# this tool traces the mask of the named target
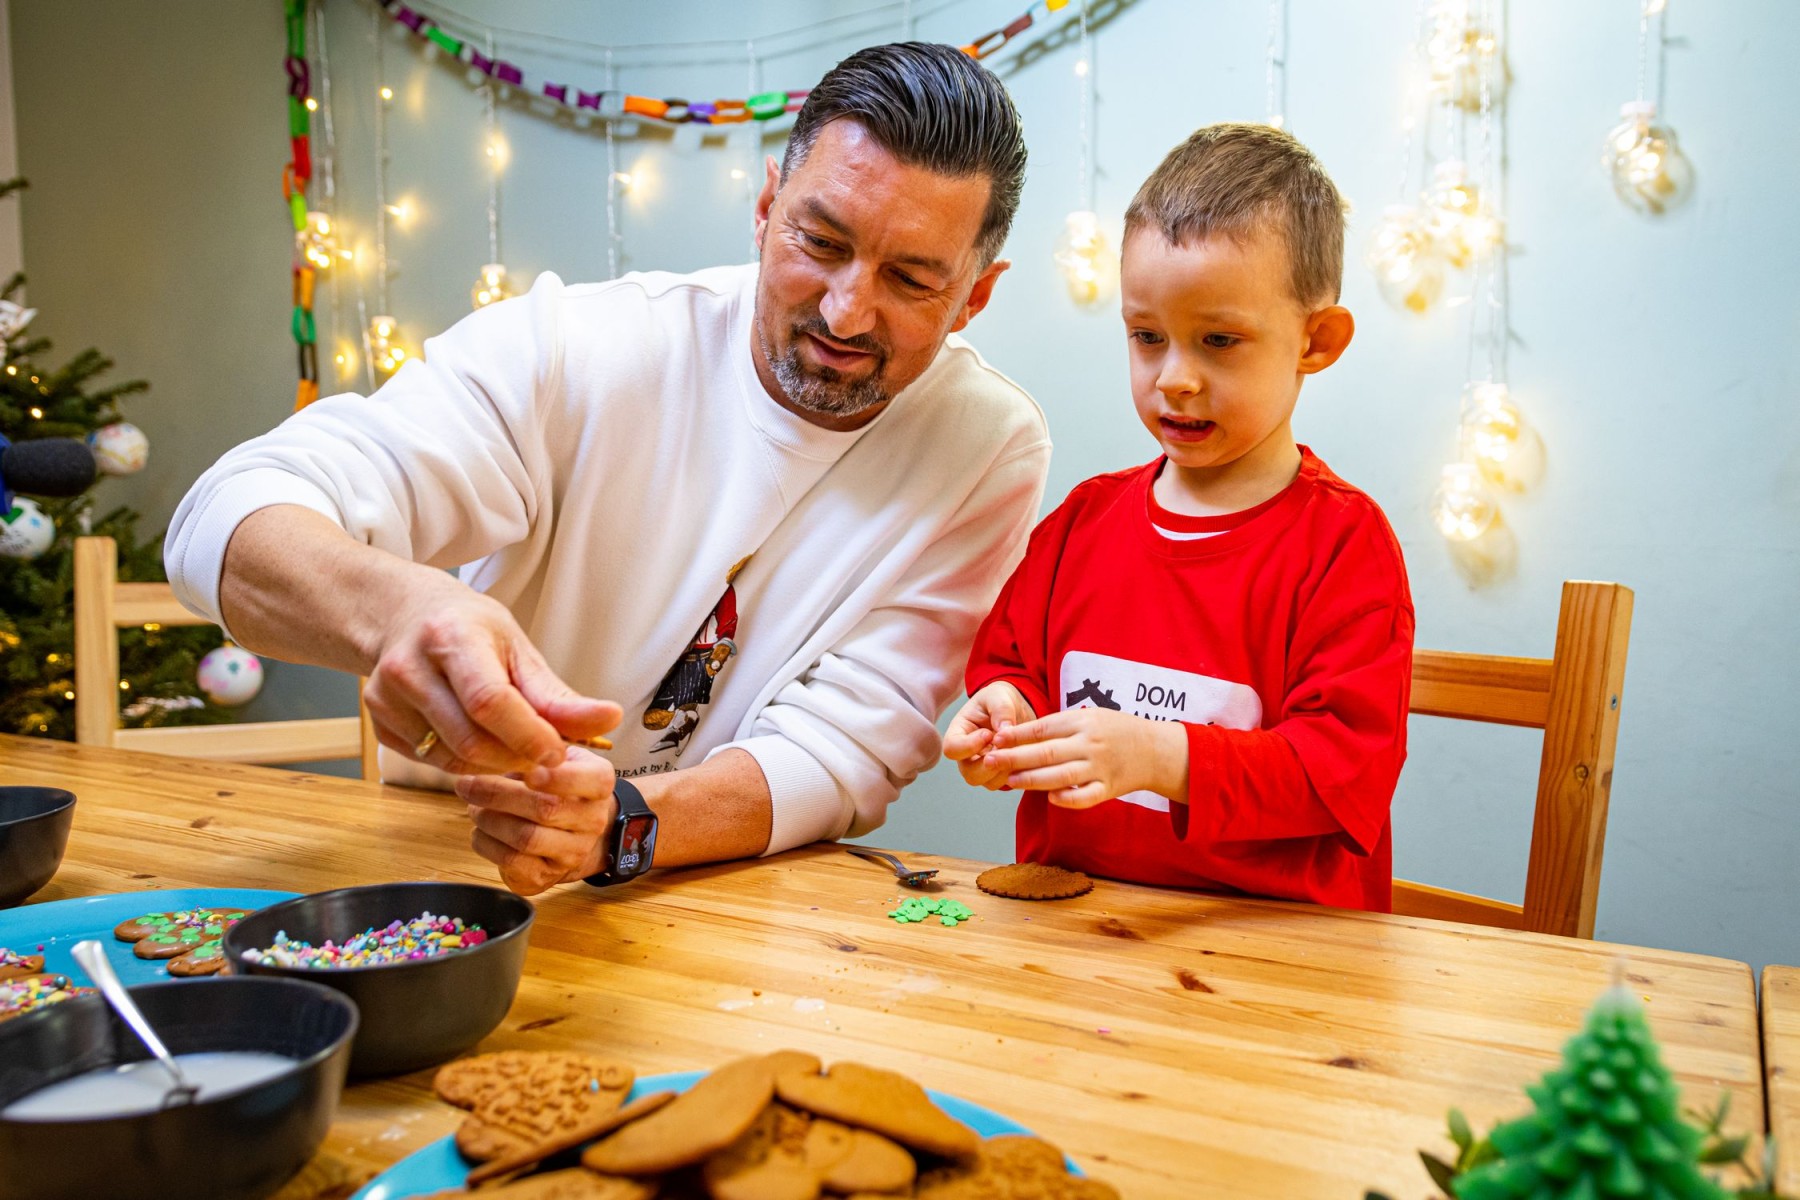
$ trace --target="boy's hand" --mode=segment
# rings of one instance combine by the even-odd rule
[[[1010,683],[999,681],[978,690],[954,716],[944,741],[944,756],[957,762],[964,780],[972,786],[998,790],[1006,784],[1007,768],[991,761],[990,751],[998,733],[1034,719],[1035,714],[1021,692]]]
[[[1183,723],[1153,720],[1103,708],[1085,707],[1060,712],[997,732],[986,762],[1005,775],[1005,783],[1013,788],[1044,791],[1051,803],[1070,808],[1086,808],[1134,791],[1148,790],[1185,804],[1188,780],[1188,741]]]
[[[564,762],[554,767],[534,767],[522,775],[464,775],[457,780],[456,793],[466,801],[473,825],[472,844],[476,852],[498,865],[504,885],[520,895],[533,895],[560,883],[576,881],[599,871],[604,865],[603,835],[610,829],[617,808],[613,796],[614,770],[611,761],[582,747],[569,747]]]

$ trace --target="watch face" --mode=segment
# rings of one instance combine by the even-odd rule
[[[612,872],[619,877],[629,877],[647,869],[653,853],[656,829],[656,818],[651,814],[635,814],[627,818],[620,838],[618,851]]]

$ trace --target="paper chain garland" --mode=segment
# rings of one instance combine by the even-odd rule
[[[305,31],[307,0],[285,0],[287,55],[284,65],[288,79],[288,102],[291,160],[284,166],[282,190],[289,207],[296,238],[292,274],[293,309],[290,328],[298,353],[298,378],[295,400],[296,411],[316,400],[319,391],[315,319],[313,314],[315,275],[300,246],[308,225],[307,187],[312,175],[310,100],[310,68],[306,53]]]
[[[527,83],[524,71],[508,61],[490,57],[444,30],[429,17],[397,0],[375,0],[395,21],[450,56],[468,65],[472,72],[544,98],[575,113],[595,115],[607,119],[636,116],[673,124],[694,123],[720,125],[767,120],[798,111],[809,89],[763,92],[744,99],[717,99],[706,103],[679,98],[656,98],[613,90],[587,91],[568,84],[549,81]],[[1032,26],[1039,9],[1051,14],[1068,6],[1073,0],[1036,0],[1019,18],[960,47],[965,54],[980,61]]]
[[[798,111],[810,89],[767,91],[741,99],[718,99],[708,102],[652,97],[608,89],[593,92],[548,80],[528,85],[524,71],[517,65],[486,54],[440,27],[433,19],[398,0],[374,0],[399,26],[471,68],[471,76],[532,92],[577,115],[578,120],[642,117],[672,125],[688,123],[726,125],[769,120]],[[319,398],[316,325],[313,312],[316,272],[305,251],[309,222],[307,188],[312,176],[311,123],[311,72],[307,56],[305,28],[309,0],[284,0],[287,46],[284,67],[288,81],[290,160],[283,168],[282,188],[295,232],[295,251],[291,268],[293,306],[290,330],[299,354],[295,411]],[[1046,15],[1060,11],[1075,0],[1036,0],[1016,19],[959,47],[975,60],[986,59],[1033,25],[1040,10]]]

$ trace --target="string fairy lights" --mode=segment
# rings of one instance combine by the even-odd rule
[[[377,315],[370,318],[365,328],[365,352],[377,382],[387,382],[407,360],[408,352],[401,338],[397,320],[390,313],[388,301],[391,266],[388,250],[389,217],[402,217],[408,210],[401,205],[390,205],[388,201],[388,107],[394,95],[386,80],[380,12],[377,8],[374,12],[374,39],[377,98],[374,108],[375,198],[375,277]]]
[[[482,89],[484,116],[484,154],[487,170],[487,263],[481,267],[471,293],[472,307],[479,309],[511,296],[505,265],[500,260],[500,179],[509,158],[508,146],[499,133],[494,82],[488,79]],[[493,52],[490,40],[489,55]]]
[[[1666,44],[1666,0],[1641,0],[1639,19],[1639,46],[1636,99],[1621,106],[1621,121],[1607,135],[1601,161],[1620,200],[1639,213],[1658,216],[1680,205],[1691,192],[1694,178],[1692,165],[1680,148],[1673,130],[1658,120],[1659,103],[1647,95],[1652,25],[1658,47],[1657,91],[1662,92],[1661,50]]]
[[[1095,211],[1094,114],[1094,50],[1088,22],[1088,0],[1079,0],[1079,54],[1074,70],[1078,85],[1078,168],[1080,208],[1067,214],[1053,256],[1071,300],[1080,308],[1093,309],[1105,303],[1117,290],[1119,263]]]
[[[1467,381],[1462,390],[1456,439],[1457,459],[1443,467],[1431,501],[1432,520],[1441,535],[1456,545],[1478,542],[1502,525],[1501,493],[1521,493],[1535,484],[1543,471],[1543,442],[1513,398],[1507,380],[1506,352],[1509,334],[1504,225],[1500,209],[1503,180],[1497,133],[1504,67],[1493,0],[1469,0],[1460,25],[1494,41],[1473,54],[1479,139],[1469,162],[1455,157],[1439,163],[1424,197],[1425,225],[1445,262],[1472,270]],[[1453,146],[1462,146],[1460,119],[1452,115],[1447,135]],[[1444,92],[1447,109],[1461,109],[1454,96]]]

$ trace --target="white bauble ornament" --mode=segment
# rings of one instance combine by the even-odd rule
[[[10,341],[20,334],[35,316],[37,310],[24,307],[10,300],[0,300],[0,340]]]
[[[225,706],[236,706],[246,703],[258,693],[263,681],[263,668],[257,656],[229,642],[205,654],[198,665],[197,680],[199,686],[213,702]]]
[[[146,465],[149,449],[147,436],[136,426],[128,422],[115,422],[91,433],[87,440],[94,454],[97,467],[103,474],[123,476],[137,472]]]
[[[14,497],[14,507],[8,512],[0,515],[0,556],[22,560],[36,559],[48,550],[54,542],[56,533],[54,522],[34,501],[24,497]]]

